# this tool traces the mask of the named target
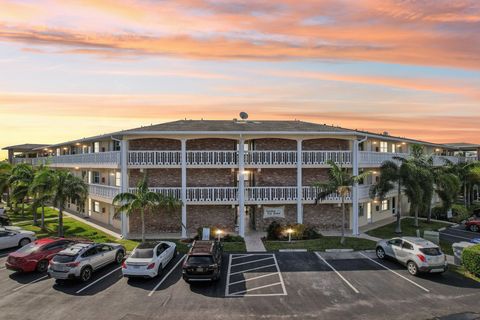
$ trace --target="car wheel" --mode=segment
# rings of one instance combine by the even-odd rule
[[[385,252],[383,248],[381,247],[377,247],[376,252],[377,257],[382,260],[385,259]]]
[[[49,260],[42,260],[38,262],[36,268],[37,272],[43,273],[43,272],[47,271],[49,262],[47,261]]]
[[[474,232],[478,232],[480,228],[479,227],[478,225],[472,224],[472,226],[471,224],[469,228],[470,230],[470,231]]]
[[[80,274],[80,279],[82,282],[86,282],[89,281],[92,276],[92,272],[93,272],[92,268],[87,266],[83,269],[82,270]]]
[[[27,238],[24,238],[20,240],[18,245],[21,247],[22,247],[29,244],[31,241],[31,240]]]
[[[173,255],[174,257],[178,255],[178,251],[176,247],[174,250],[174,254]]]
[[[407,268],[409,273],[414,276],[416,276],[418,273],[418,268],[414,261],[409,261],[407,264]]]
[[[124,255],[122,251],[120,251],[116,254],[115,261],[117,264],[121,264],[123,260],[124,256]]]

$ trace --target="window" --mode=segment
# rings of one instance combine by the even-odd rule
[[[107,245],[103,245],[99,247],[98,248],[98,252],[108,252],[112,250],[113,249],[109,246]]]
[[[389,201],[387,200],[383,200],[381,204],[381,207],[382,211],[385,211],[389,209]]]
[[[391,146],[391,151],[392,153],[396,153],[396,145],[393,143]]]
[[[388,142],[382,141],[380,143],[380,152],[388,152]]]
[[[359,217],[365,216],[364,215],[364,207],[363,205],[359,205]]]
[[[94,212],[99,213],[100,211],[100,203],[98,201],[94,201]]]
[[[113,141],[113,151],[120,151],[120,141]]]
[[[83,257],[87,257],[95,255],[97,252],[97,247],[93,247],[95,248],[88,249],[82,256]]]
[[[121,185],[121,172],[116,172],[115,175],[115,186],[120,187]]]
[[[390,240],[388,242],[389,245],[400,246],[401,246],[403,241],[401,240],[403,239],[399,239],[398,238]]]
[[[93,144],[94,149],[94,153],[99,153],[100,151],[100,142],[94,142],[94,146]]]
[[[97,184],[101,183],[100,182],[100,173],[97,171],[93,171],[92,174],[92,183]]]
[[[414,249],[412,244],[408,243],[409,242],[404,241],[402,247],[403,249],[412,250]]]

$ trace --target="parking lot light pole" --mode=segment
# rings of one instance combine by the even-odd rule
[[[221,230],[217,230],[216,232],[217,236],[217,240],[220,241],[221,239],[221,234],[224,232]]]
[[[288,242],[291,242],[291,236],[293,232],[293,231],[290,227],[288,230],[287,228],[288,238]]]

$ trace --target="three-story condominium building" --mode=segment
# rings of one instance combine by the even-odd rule
[[[318,191],[312,186],[317,182],[323,182],[328,178],[329,159],[357,174],[368,169],[372,174],[359,185],[355,185],[346,199],[349,210],[348,227],[357,235],[360,226],[391,217],[398,208],[397,194],[394,190],[384,200],[372,199],[369,194],[370,187],[378,178],[378,169],[385,160],[408,156],[413,144],[422,144],[428,154],[434,154],[434,165],[445,165],[446,159],[455,162],[467,160],[455,154],[461,148],[390,136],[386,134],[377,134],[300,121],[251,121],[233,119],[229,121],[183,120],[133,129],[51,145],[25,145],[6,147],[11,163],[27,162],[34,165],[47,164],[54,168],[66,168],[86,180],[89,186],[89,196],[86,204],[70,204],[70,209],[120,230],[125,237],[139,234],[140,225],[138,216],[115,215],[112,199],[120,192],[134,191],[142,175],[147,175],[150,189],[156,192],[177,197],[184,205],[176,212],[169,212],[159,209],[147,214],[147,233],[152,235],[165,232],[180,233],[183,238],[201,226],[215,226],[244,236],[246,229],[264,230],[275,218],[287,223],[302,223],[312,225],[321,230],[335,230],[341,227],[340,195],[333,194],[316,205],[315,200]],[[409,207],[405,199],[404,209]]]

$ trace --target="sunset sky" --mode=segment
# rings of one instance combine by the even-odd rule
[[[0,1],[0,147],[23,143],[52,143],[149,124],[181,119],[233,119],[241,111],[247,111],[252,119],[297,119],[410,137],[438,142],[480,142],[480,1],[414,1],[368,0],[359,1],[281,0],[272,1],[202,0],[163,1],[159,0],[95,0]],[[7,155],[2,151],[0,159]]]

